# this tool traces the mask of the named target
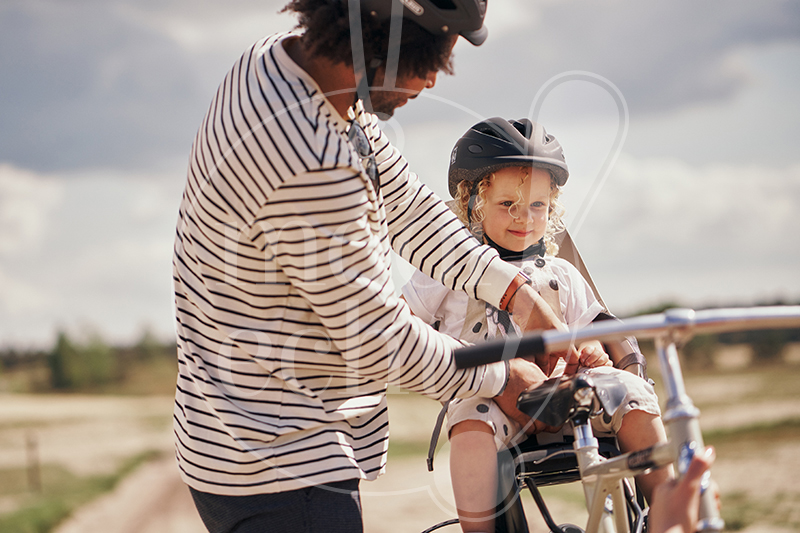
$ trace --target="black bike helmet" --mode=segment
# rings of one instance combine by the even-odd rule
[[[372,13],[381,20],[385,20],[391,17],[392,3],[398,1],[403,4],[403,17],[412,20],[429,32],[435,35],[460,35],[476,46],[481,45],[486,39],[488,31],[483,24],[486,11],[487,0],[361,0],[361,8]]]
[[[474,183],[491,173],[502,168],[512,166],[530,166],[549,170],[559,186],[565,185],[569,175],[562,148],[557,139],[545,131],[544,127],[527,119],[510,120],[494,117],[476,124],[458,140],[451,154],[449,173],[449,191],[452,196],[456,198],[458,183],[465,180]]]

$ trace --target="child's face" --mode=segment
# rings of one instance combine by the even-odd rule
[[[485,194],[486,202],[483,208],[485,215],[483,222],[484,233],[497,244],[509,250],[519,252],[538,242],[544,235],[548,220],[551,189],[551,174],[544,169],[534,168],[523,169],[518,167],[507,167],[496,172]],[[520,186],[520,179],[526,170],[530,174]]]

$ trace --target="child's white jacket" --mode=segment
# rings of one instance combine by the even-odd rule
[[[486,312],[476,315],[474,308],[478,301],[472,299],[464,292],[452,290],[416,270],[408,283],[402,287],[402,293],[413,313],[429,324],[439,323],[438,330],[453,337],[472,342],[493,338],[497,332],[496,316],[497,309],[489,305],[485,305]],[[585,327],[605,308],[596,298],[590,286],[575,267],[564,259],[550,256],[541,257],[536,256],[522,261],[512,262],[532,278],[536,289],[570,328]],[[485,321],[478,325],[480,315],[485,315]]]

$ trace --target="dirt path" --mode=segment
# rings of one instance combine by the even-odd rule
[[[172,457],[145,464],[125,480],[112,492],[87,505],[57,529],[54,533],[201,533],[205,530],[195,510],[188,491],[178,475]],[[421,457],[400,458],[390,462],[388,473],[376,481],[362,484],[365,533],[418,533],[435,524],[455,516],[452,505],[452,494],[449,488],[449,475],[446,452],[438,455],[435,473],[428,473]],[[754,488],[754,484],[771,490],[773,495],[781,489],[798,488],[794,473],[800,471],[799,444],[781,446],[774,458],[786,466],[777,478],[763,467],[763,459],[721,459],[714,469],[714,475],[720,485],[734,491]],[[587,513],[580,506],[550,497],[548,505],[557,522],[585,523]],[[741,531],[745,533],[787,533],[795,530],[762,525],[755,525]],[[547,529],[535,513],[528,511],[531,533],[545,533]],[[445,533],[458,533],[457,526],[441,529]],[[745,479],[741,474],[743,466],[751,473]]]
[[[55,533],[192,533],[206,531],[195,509],[187,487],[179,477],[174,458],[168,457],[145,464],[124,480],[110,493],[99,498],[81,509],[68,520],[56,529]]]
[[[55,533],[200,533],[205,531],[194,508],[188,491],[180,479],[172,456],[145,464],[120,483],[115,490],[83,508],[57,529]],[[418,456],[394,458],[390,461],[387,473],[375,482],[361,483],[365,533],[418,533],[432,525],[455,516],[449,479],[446,445],[436,459],[435,473],[427,473],[424,458]],[[800,485],[796,473],[800,471],[800,443],[784,442],[770,448],[769,457],[759,450],[738,450],[720,457],[714,468],[715,477],[726,492],[746,491],[779,497],[782,490],[800,494]],[[703,410],[703,427],[726,428],[752,424],[753,420],[774,420],[794,416],[800,411],[800,401],[767,402],[753,404],[709,407]],[[424,442],[438,409],[436,403],[422,398],[402,398],[391,410],[393,434]],[[548,498],[548,504],[558,522],[585,523],[585,512],[580,505],[558,498]],[[755,525],[743,531],[747,533],[784,533],[792,530]],[[547,531],[540,519],[530,517],[532,533]],[[161,429],[157,441],[170,441],[170,432]],[[459,528],[453,526],[440,530],[444,533],[456,533]]]
[[[87,505],[56,529],[54,533],[201,533],[205,530],[194,508],[190,494],[178,475],[172,457],[146,463],[118,485],[115,490]],[[454,517],[446,452],[437,456],[437,467],[434,473],[428,473],[421,457],[402,458],[391,462],[389,472],[377,481],[362,484],[362,501],[365,531],[369,533],[417,533],[437,523]],[[581,509],[557,500],[550,505],[555,516],[574,516],[581,513]],[[532,523],[531,533],[543,533],[547,531],[543,524]],[[459,530],[455,525],[443,530],[443,533],[454,533]]]
[[[78,395],[26,395],[0,394],[0,468],[12,468],[26,463],[25,442],[32,437],[36,442],[42,464],[58,464],[79,475],[107,474],[115,471],[124,460],[147,451],[172,451],[171,414],[173,398],[165,396],[137,397],[113,397]]]
[[[456,517],[451,486],[446,447],[436,458],[434,473],[428,472],[423,457],[400,458],[389,462],[387,474],[374,482],[362,484],[362,501],[365,533],[418,533],[440,522]],[[563,522],[568,516],[570,521],[578,523],[585,522],[587,514],[582,508],[559,500],[547,501],[552,514]],[[529,513],[529,524],[531,533],[544,533],[548,531],[543,521],[534,513]],[[457,525],[440,530],[444,533],[456,533],[460,531]],[[534,509],[532,499],[525,509]]]

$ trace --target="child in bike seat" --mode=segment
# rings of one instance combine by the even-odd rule
[[[569,176],[560,143],[541,126],[526,119],[508,121],[500,118],[492,118],[474,125],[457,143],[452,152],[449,174],[449,190],[455,200],[449,205],[478,239],[494,247],[503,259],[518,266],[560,319],[571,328],[584,327],[599,317],[609,316],[587,282],[572,264],[557,256],[556,235],[564,229],[562,218],[564,210],[557,199]],[[493,532],[497,481],[497,452],[520,444],[532,427],[524,428],[506,415],[491,398],[454,399],[447,408],[447,429],[450,441],[451,478],[462,531],[468,532]],[[522,333],[511,315],[462,292],[450,290],[417,270],[403,289],[403,294],[413,313],[432,324],[438,323],[439,331],[469,342],[475,343],[501,336],[516,336]],[[666,439],[656,395],[650,383],[638,375],[615,368],[600,342],[591,340],[576,347],[579,357],[579,372],[614,374],[626,385],[627,393],[624,403],[610,418],[603,414],[591,419],[595,432],[616,434],[622,452],[644,449]],[[636,478],[638,484],[648,502],[654,487],[670,477],[669,470],[662,468]],[[564,372],[566,365],[562,360],[550,377]]]

